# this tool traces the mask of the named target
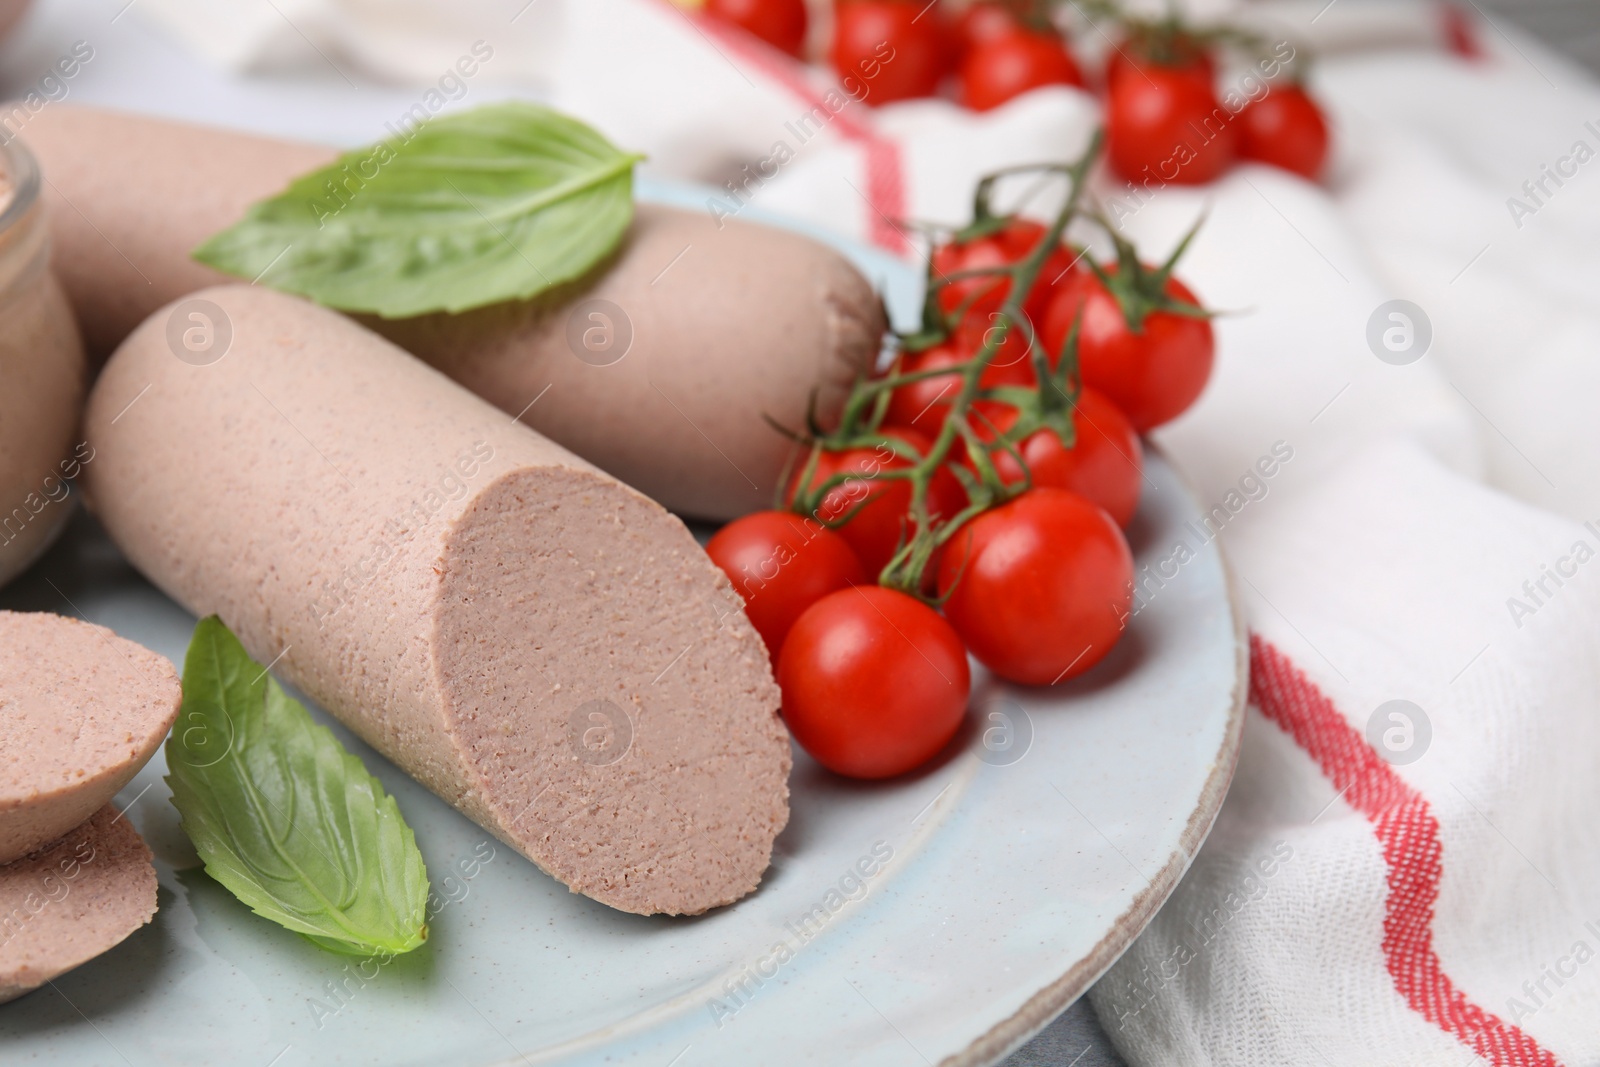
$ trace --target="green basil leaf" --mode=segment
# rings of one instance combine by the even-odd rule
[[[413,834],[394,800],[327,728],[314,722],[302,704],[289,697],[214,615],[198,623],[186,657],[180,717],[165,746],[174,805],[209,874],[257,913],[332,951],[353,955],[408,952],[426,941],[427,873]]]
[[[222,271],[308,297],[330,307],[396,318],[443,310],[454,312],[503,301],[525,299],[581,276],[616,249],[632,220],[632,169],[641,156],[621,151],[587,125],[549,109],[524,102],[506,102],[434,118],[400,136],[341,156],[333,165],[295,179],[283,193],[253,205],[242,221],[205,241],[193,254],[197,260]]]

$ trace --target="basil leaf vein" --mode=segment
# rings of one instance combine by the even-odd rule
[[[212,877],[258,914],[332,951],[353,955],[408,952],[426,941],[427,872],[413,834],[393,799],[326,727],[316,724],[302,704],[289,697],[216,616],[199,622],[186,657],[180,717],[166,743],[169,785],[184,828]]]
[[[617,248],[633,218],[632,175],[640,156],[620,150],[587,125],[545,107],[523,102],[507,102],[433,118],[404,135],[340,156],[333,164],[295,179],[284,192],[252,205],[243,220],[205,241],[193,254],[197,260],[224,272],[296,293],[333,308],[397,318],[438,311],[457,312],[498,302],[527,299],[582,276]]]

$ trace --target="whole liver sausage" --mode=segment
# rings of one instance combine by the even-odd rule
[[[657,504],[520,424],[349,319],[285,294],[233,285],[195,294],[232,333],[225,356],[205,366],[173,356],[167,322],[196,313],[187,301],[153,315],[115,354],[91,394],[85,425],[98,457],[87,474],[90,504],[134,566],[196,614],[218,613],[260,662],[269,663],[423,784],[573,889],[624,911],[694,913],[736,900],[756,887],[787,815],[789,747],[764,649],[729,585],[679,521]]]
[[[55,842],[22,859],[0,867],[0,1004],[19,997],[109,950],[151,920],[157,909],[157,880],[150,851],[128,820],[120,817],[116,808],[108,805]]]
[[[867,281],[836,252],[797,234],[735,220],[720,224],[707,214],[641,203],[624,248],[589,279],[527,303],[501,304],[460,315],[430,315],[411,320],[363,320],[490,401],[677,512],[719,520],[770,505],[790,445],[762,417],[800,429],[813,391],[820,422],[829,424],[854,376],[876,356],[884,326],[880,304]],[[70,106],[44,108],[21,132],[49,175],[58,270],[94,353],[108,352],[150,312],[181,295],[227,279],[189,259],[193,247],[240,219],[250,203],[279,192],[291,178],[332,161],[334,150]]]
[[[180,295],[232,280],[192,260],[189,253],[209,236],[238,220],[249,204],[280,192],[292,177],[327,164],[338,154],[328,147],[273,140],[62,103],[42,108],[15,131],[36,157],[46,181],[42,198],[50,211],[53,265],[77,316],[87,350],[97,365],[151,313]]]
[[[164,658],[99,626],[54,614],[0,611],[0,863],[10,862],[78,826],[122,789],[150,759],[175,721],[181,701],[180,682],[171,664]]]

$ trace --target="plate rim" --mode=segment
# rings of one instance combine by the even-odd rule
[[[991,1067],[1039,1033],[1082,996],[1128,950],[1175,891],[1213,828],[1237,768],[1248,696],[1249,660],[1248,628],[1241,607],[1237,577],[1220,540],[1215,543],[1233,625],[1235,668],[1232,705],[1214,765],[1175,850],[1153,880],[1139,893],[1090,952],[1076,960],[1063,975],[1034,994],[1012,1014],[969,1043],[965,1048],[940,1060],[938,1067]],[[1178,478],[1191,500],[1198,501],[1191,483],[1162,446],[1146,438],[1145,450],[1157,452]]]

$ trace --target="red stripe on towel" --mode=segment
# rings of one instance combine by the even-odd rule
[[[1442,849],[1438,823],[1427,800],[1384,761],[1327,697],[1288,657],[1258,635],[1251,634],[1250,699],[1316,761],[1324,774],[1343,794],[1345,801],[1372,824],[1388,868],[1388,890],[1382,950],[1396,988],[1411,1008],[1496,1067],[1559,1067],[1557,1059],[1521,1030],[1468,1000],[1445,974],[1433,944],[1432,924],[1442,873]]]
[[[901,222],[906,214],[906,185],[900,146],[851,114],[848,106],[836,111],[823,101],[828,91],[841,92],[837,87],[822,91],[807,78],[803,63],[767,45],[738,28],[673,7],[719,47],[734,55],[744,66],[781,86],[808,109],[817,109],[832,117],[831,124],[845,139],[863,148],[866,187],[860,191],[866,201],[868,235],[873,244],[897,255],[909,255],[913,249]],[[660,0],[672,7],[670,0]]]

